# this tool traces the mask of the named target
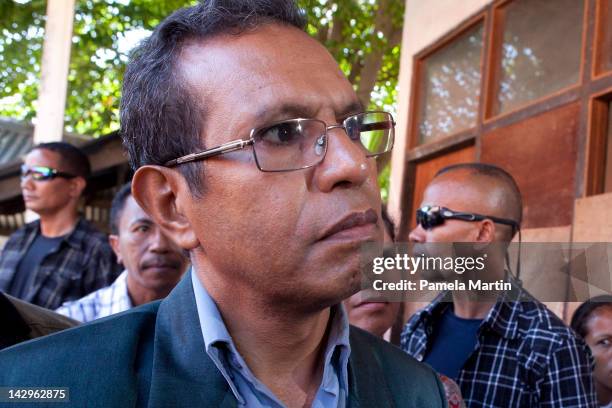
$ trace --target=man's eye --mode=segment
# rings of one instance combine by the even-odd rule
[[[299,141],[300,137],[300,133],[298,129],[295,124],[279,124],[264,130],[261,135],[261,139],[266,142],[271,144],[280,145],[290,145],[295,143]]]
[[[599,341],[598,344],[605,347],[610,347],[612,344],[610,340],[611,339],[606,338]]]
[[[149,227],[144,225],[140,226],[138,226],[135,230],[136,232],[140,232],[143,233],[148,231],[149,229]]]

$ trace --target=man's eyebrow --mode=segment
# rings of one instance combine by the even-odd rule
[[[310,105],[295,103],[285,103],[285,104],[272,108],[262,108],[256,115],[256,121],[264,123],[273,120],[279,120],[299,118],[314,118],[317,112],[316,108]],[[337,118],[343,118],[352,114],[363,112],[364,110],[363,106],[359,100],[352,101],[337,112]]]
[[[340,112],[339,118],[344,118],[353,114],[361,113],[365,111],[363,104],[360,101],[356,100],[350,103],[343,108]]]
[[[271,108],[264,108],[258,111],[256,115],[256,120],[259,122],[265,122],[276,119],[280,120],[298,118],[310,118],[314,117],[316,113],[316,109],[312,106],[296,103],[287,103]]]
[[[151,219],[142,217],[131,222],[129,225],[131,227],[138,224],[143,224],[152,225],[153,223],[153,221]]]

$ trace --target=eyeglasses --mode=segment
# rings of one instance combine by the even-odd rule
[[[44,181],[51,180],[57,177],[60,177],[68,179],[75,178],[76,176],[68,173],[62,172],[52,168],[41,166],[33,166],[31,167],[24,164],[21,167],[21,178],[22,180],[30,176],[36,181]]]
[[[511,226],[513,229],[513,233],[521,227],[516,221],[508,219],[485,215],[463,212],[458,212],[445,207],[435,206],[423,206],[416,211],[416,221],[423,229],[428,230],[443,224],[446,219],[454,219],[472,222],[488,219],[496,223]]]
[[[371,111],[350,116],[343,120],[341,124],[328,125],[321,120],[299,118],[278,122],[259,128],[253,128],[250,132],[249,140],[238,139],[197,153],[189,154],[167,162],[163,165],[171,167],[186,163],[206,159],[241,149],[252,145],[255,161],[259,170],[266,172],[282,172],[306,169],[317,165],[324,159],[328,145],[328,131],[334,129],[344,129],[349,138],[358,143],[363,150],[366,157],[374,157],[390,151],[394,141],[394,129],[395,123],[390,113],[377,111]]]

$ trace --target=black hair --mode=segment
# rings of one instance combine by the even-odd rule
[[[49,142],[36,145],[30,150],[31,151],[42,149],[57,153],[60,157],[62,169],[61,170],[74,175],[79,176],[87,180],[91,173],[91,166],[87,155],[78,148],[66,142]]]
[[[523,206],[521,192],[516,182],[510,173],[498,166],[492,164],[471,162],[450,165],[443,168],[436,173],[435,177],[448,173],[456,171],[466,171],[473,175],[488,177],[497,181],[508,193],[509,199],[507,204],[512,216],[512,219],[520,225],[522,221]]]
[[[204,148],[201,136],[207,107],[212,101],[198,102],[186,87],[177,71],[177,64],[183,47],[188,40],[196,39],[201,40],[227,33],[238,34],[272,22],[304,29],[305,25],[304,15],[292,0],[208,0],[191,7],[179,9],[160,23],[149,38],[142,42],[135,50],[127,67],[123,84],[120,113],[121,135],[133,169],[149,164],[162,165],[168,161]],[[203,192],[201,180],[201,162],[182,164],[179,169],[187,181],[193,194],[199,195]]]
[[[129,183],[124,184],[115,195],[112,202],[110,212],[110,227],[111,233],[115,235],[119,235],[119,228],[120,218],[126,203],[128,197],[131,196],[131,182],[127,182]]]
[[[570,325],[573,330],[583,338],[587,336],[588,332],[587,327],[588,322],[594,312],[599,309],[605,307],[612,307],[612,295],[599,295],[588,300],[579,306],[574,313]]]
[[[388,233],[390,237],[392,242],[395,242],[395,224],[391,218],[390,217],[385,207],[383,205],[381,212],[382,219],[387,233]]]

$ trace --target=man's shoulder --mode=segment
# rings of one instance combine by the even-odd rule
[[[404,352],[399,348],[365,331],[351,325],[351,335],[350,333],[352,354],[368,351],[376,357],[389,368],[397,368],[403,371],[425,373],[434,372],[428,366],[419,362],[415,359]]]
[[[351,362],[354,366],[354,371],[362,371],[361,375],[370,375],[369,379],[371,387],[382,387],[382,384],[376,384],[377,374],[372,368],[377,366],[380,370],[378,374],[383,375],[387,386],[393,399],[398,402],[415,401],[415,406],[426,407],[444,406],[444,390],[439,378],[433,369],[427,365],[418,361],[397,347],[356,327],[351,327]]]
[[[86,242],[90,244],[107,244],[108,240],[106,234],[101,231],[93,225],[93,224],[83,217],[81,217],[78,222],[75,229],[74,234],[77,239],[82,239]]]
[[[11,347],[0,352],[0,383],[4,386],[65,386],[80,390],[87,389],[87,384],[96,384],[89,397],[98,398],[106,391],[114,395],[122,390],[128,393],[136,391],[126,389],[143,366],[151,363],[152,358],[143,358],[143,353],[151,352],[159,301],[126,312]],[[112,387],[118,387],[116,392]]]
[[[519,334],[524,338],[532,338],[547,339],[554,341],[564,342],[569,340],[573,342],[576,338],[574,332],[557,316],[543,304],[537,300],[533,300],[520,302],[518,309],[520,311],[516,315],[517,329]]]

